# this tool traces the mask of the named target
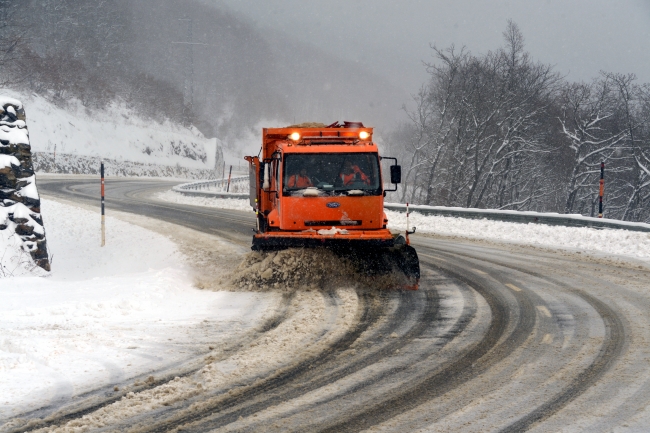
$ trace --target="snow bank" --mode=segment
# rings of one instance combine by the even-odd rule
[[[552,248],[561,248],[594,252],[631,257],[637,259],[650,261],[650,233],[620,230],[554,226],[538,224],[528,224],[483,220],[427,215],[411,212],[409,216],[409,225],[417,227],[417,232],[474,239],[483,239]],[[386,210],[389,221],[389,228],[405,231],[406,221],[404,213]]]
[[[49,278],[24,277],[0,280],[0,420],[12,417],[27,410],[70,398],[92,389],[120,384],[130,378],[157,370],[209,352],[208,345],[217,345],[226,338],[235,337],[257,325],[270,296],[262,294],[200,291],[192,286],[192,279],[175,244],[165,237],[111,217],[107,218],[107,246],[100,248],[99,217],[96,213],[44,199],[42,206],[48,222],[48,240],[53,256],[53,268]]]

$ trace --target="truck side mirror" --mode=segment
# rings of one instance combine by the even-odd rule
[[[400,184],[401,182],[401,166],[399,165],[393,165],[391,166],[390,167],[390,173],[391,183],[394,184]]]

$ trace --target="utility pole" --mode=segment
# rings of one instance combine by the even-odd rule
[[[189,75],[189,80],[186,79],[185,91],[189,93],[189,103],[190,109],[193,109],[194,81],[194,63],[193,48],[195,44],[193,41],[193,20],[189,18],[183,18],[177,20],[187,22],[187,30],[186,41],[174,42],[174,44],[178,44],[187,45],[189,49],[189,64],[190,68]],[[187,85],[187,81],[189,81],[189,86]],[[187,87],[189,87],[189,92],[187,88]]]
[[[50,0],[43,3],[45,9],[45,26],[47,30],[46,34],[50,36],[48,39],[46,46],[46,53],[50,55],[54,53],[56,48],[56,39],[58,36],[56,30],[56,23],[55,25],[56,17],[56,6],[54,5],[55,1],[54,0]]]
[[[193,110],[194,98],[194,46],[212,47],[216,47],[215,45],[211,44],[193,41],[193,20],[190,18],[182,18],[177,21],[187,22],[187,26],[186,41],[173,41],[171,45],[181,45],[189,47],[189,57],[186,58],[187,63],[189,63],[189,78],[184,79],[185,92],[188,99],[190,109]]]

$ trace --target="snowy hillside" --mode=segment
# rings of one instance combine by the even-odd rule
[[[221,145],[216,138],[207,139],[194,127],[186,127],[167,121],[160,123],[151,119],[143,119],[123,104],[114,103],[104,110],[89,110],[77,100],[68,100],[64,106],[59,106],[40,96],[8,92],[6,93],[23,101],[29,125],[32,150],[35,154],[36,171],[79,172],[79,168],[70,171],[71,167],[86,167],[89,161],[112,160],[118,164],[123,162],[125,166],[142,166],[175,167],[190,170],[210,171],[222,165]],[[57,160],[53,161],[54,151],[57,155]],[[141,174],[134,170],[132,175]]]

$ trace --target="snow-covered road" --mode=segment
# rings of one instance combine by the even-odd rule
[[[195,288],[189,265],[177,246],[167,237],[115,218],[108,218],[107,246],[99,247],[99,217],[97,213],[49,200],[43,200],[48,240],[54,264],[51,277],[0,278],[0,420],[43,406],[62,403],[97,389],[123,387],[142,377],[181,365],[243,336],[264,321],[268,309],[274,309],[280,298],[272,294],[201,291]],[[221,246],[224,255],[229,253],[228,244]]]
[[[258,333],[236,346],[201,358],[202,366],[179,378],[154,376],[153,382],[132,388],[121,398],[112,400],[104,395],[90,410],[71,402],[63,411],[43,420],[44,413],[25,414],[32,419],[31,430],[71,432],[101,429],[112,431],[154,432],[178,429],[185,431],[309,431],[332,432],[375,431],[428,431],[645,432],[650,421],[650,299],[650,276],[644,256],[603,251],[593,253],[564,244],[560,250],[530,242],[503,240],[467,239],[464,232],[412,237],[424,272],[417,292],[379,291],[332,284],[342,268],[312,267],[323,274],[318,288],[279,287],[270,291],[281,297]],[[142,213],[159,218],[157,233],[170,233],[183,253],[195,260],[195,278],[208,288],[214,279],[214,263],[231,267],[250,240],[251,213],[166,202],[151,198],[168,183],[116,179],[107,185],[107,208],[130,212],[119,217],[146,227],[149,220],[136,215]],[[96,205],[95,186],[84,180],[60,179],[38,185],[43,192]],[[214,236],[202,244],[180,226],[223,235],[232,241],[232,252],[225,258]],[[30,430],[15,418],[0,431],[13,432]],[[281,267],[286,256],[266,258],[266,262]],[[487,232],[514,231],[523,225],[514,224]]]

